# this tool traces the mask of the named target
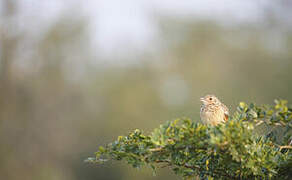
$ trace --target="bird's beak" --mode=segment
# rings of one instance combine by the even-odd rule
[[[203,97],[199,99],[201,100],[199,101],[204,102],[205,101]]]

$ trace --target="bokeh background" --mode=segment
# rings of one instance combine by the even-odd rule
[[[136,128],[143,129],[146,134],[165,121],[181,117],[189,117],[199,122],[199,97],[209,93],[217,94],[233,112],[239,102],[272,103],[275,98],[283,98],[292,101],[292,2],[288,0],[248,0],[236,1],[232,0],[164,1],[147,0],[133,1],[128,0],[118,1],[111,0],[105,1],[55,0],[46,1],[32,0],[0,0],[0,179],[13,180],[136,180],[180,179],[169,170],[163,169],[154,177],[149,169],[135,170],[121,162],[109,162],[103,165],[95,166],[84,163],[84,159],[93,155],[99,145],[104,145]]]

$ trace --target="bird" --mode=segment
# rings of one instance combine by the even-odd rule
[[[229,109],[214,95],[207,95],[199,99],[202,103],[201,110],[200,108],[200,113],[201,121],[205,124],[209,124],[215,126],[227,122],[229,118]]]

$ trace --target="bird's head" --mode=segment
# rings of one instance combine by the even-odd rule
[[[205,105],[213,104],[217,104],[221,102],[219,100],[216,96],[212,95],[207,95],[201,98],[200,99],[201,102]]]

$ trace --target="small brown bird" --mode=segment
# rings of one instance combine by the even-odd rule
[[[203,103],[201,107],[200,114],[201,119],[204,124],[219,125],[217,124],[223,123],[227,121],[229,117],[229,111],[227,107],[222,103],[220,101],[216,96],[212,95],[207,95],[199,99],[203,102]]]

